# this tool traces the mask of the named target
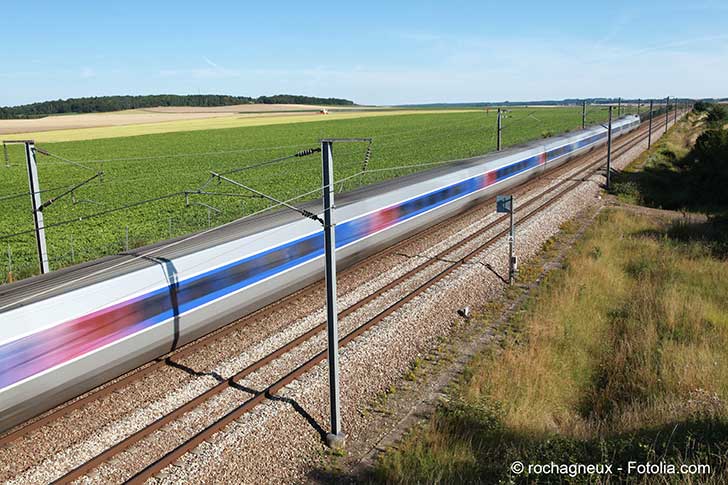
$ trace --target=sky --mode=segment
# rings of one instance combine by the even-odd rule
[[[667,95],[692,98],[728,96],[728,4],[725,0],[568,2],[526,1],[314,1],[193,1],[179,0],[73,1],[1,0],[0,6],[0,107],[60,98],[122,94],[222,94],[254,96],[284,93],[347,98],[361,104],[394,104],[444,102],[510,101],[591,97],[661,98]]]

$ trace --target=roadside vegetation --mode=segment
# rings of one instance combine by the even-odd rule
[[[51,266],[55,269],[110,254],[133,248],[225,223],[269,206],[269,202],[227,183],[207,185],[206,191],[233,194],[228,196],[192,195],[188,207],[183,194],[121,211],[113,209],[144,200],[200,187],[214,170],[218,172],[250,166],[319,146],[319,139],[330,137],[372,137],[371,157],[366,165],[367,173],[337,186],[337,192],[430,168],[443,161],[484,154],[495,149],[496,133],[496,110],[489,110],[401,115],[173,133],[58,143],[40,143],[39,147],[64,159],[80,162],[89,170],[39,153],[38,160],[43,202],[59,195],[72,186],[103,170],[104,175],[74,192],[74,198],[66,196],[44,210]],[[0,159],[0,282],[7,281],[10,270],[16,280],[37,272],[34,238],[32,232],[6,239],[1,236],[33,229],[29,211],[28,184],[22,145],[10,145],[7,162]],[[320,154],[293,158],[284,162],[247,169],[232,175],[233,179],[283,200],[310,192],[303,200],[316,198],[320,183]],[[508,146],[539,138],[546,128],[550,135],[577,129],[581,123],[581,107],[558,108],[512,108],[504,118],[503,143]],[[352,176],[363,169],[366,144],[339,144],[335,150],[336,180]],[[595,106],[588,114],[588,123],[602,122],[607,111]],[[106,215],[79,221],[89,215],[110,210]],[[76,221],[59,227],[52,224],[72,220]]]
[[[373,474],[367,478],[380,483],[726,483],[728,461],[728,263],[725,189],[713,183],[728,174],[724,121],[709,121],[710,105],[677,126],[617,180],[616,191],[625,202],[684,210],[687,216],[620,207],[605,210],[569,254],[564,269],[552,271],[520,314],[509,322],[502,345],[477,356],[430,420],[410,433],[398,447],[383,454]],[[614,464],[613,476],[563,475],[510,472],[514,461],[530,464]],[[627,473],[629,462],[681,465],[710,464],[710,473],[687,475]],[[663,189],[668,182],[681,181],[679,193]]]

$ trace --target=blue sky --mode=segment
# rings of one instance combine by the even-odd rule
[[[12,105],[50,99],[110,94],[213,93],[256,96],[265,94],[290,93],[348,98],[366,104],[553,99],[599,96],[647,97],[682,96],[695,97],[728,96],[728,1],[600,2],[430,1],[307,2],[181,1],[2,1],[0,24],[0,105]]]

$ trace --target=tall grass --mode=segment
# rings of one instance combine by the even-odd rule
[[[608,481],[605,477],[512,476],[508,468],[514,459],[529,463],[614,463],[615,467],[625,465],[628,460],[679,463],[711,463],[714,472],[710,475],[650,477],[672,483],[722,481],[728,440],[728,264],[697,242],[686,242],[669,237],[671,226],[615,209],[602,216],[570,256],[566,268],[550,275],[515,326],[520,330],[501,348],[481,354],[469,367],[459,387],[425,427],[414,432],[397,450],[384,454],[376,473],[376,480],[402,483],[528,481],[573,483]],[[642,476],[621,474],[611,479],[640,482],[646,479]]]

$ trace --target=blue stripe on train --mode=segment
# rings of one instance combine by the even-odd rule
[[[160,323],[171,318],[177,313],[185,312],[215,300],[274,275],[303,264],[322,255],[324,251],[322,232],[301,238],[185,280],[173,288],[161,288],[141,297],[145,301],[156,300],[155,304],[160,305],[159,313],[146,321],[152,324]],[[481,189],[482,174],[406,201],[396,206],[398,216],[390,225],[404,221]],[[336,227],[337,248],[345,246],[374,232],[370,229],[379,211],[341,224]],[[516,162],[496,170],[496,181],[500,182],[539,166],[540,154]],[[607,136],[604,132],[547,152],[546,157],[549,162],[566,154],[594,143]],[[176,294],[177,310],[172,307],[172,298],[158,298],[165,293]]]

